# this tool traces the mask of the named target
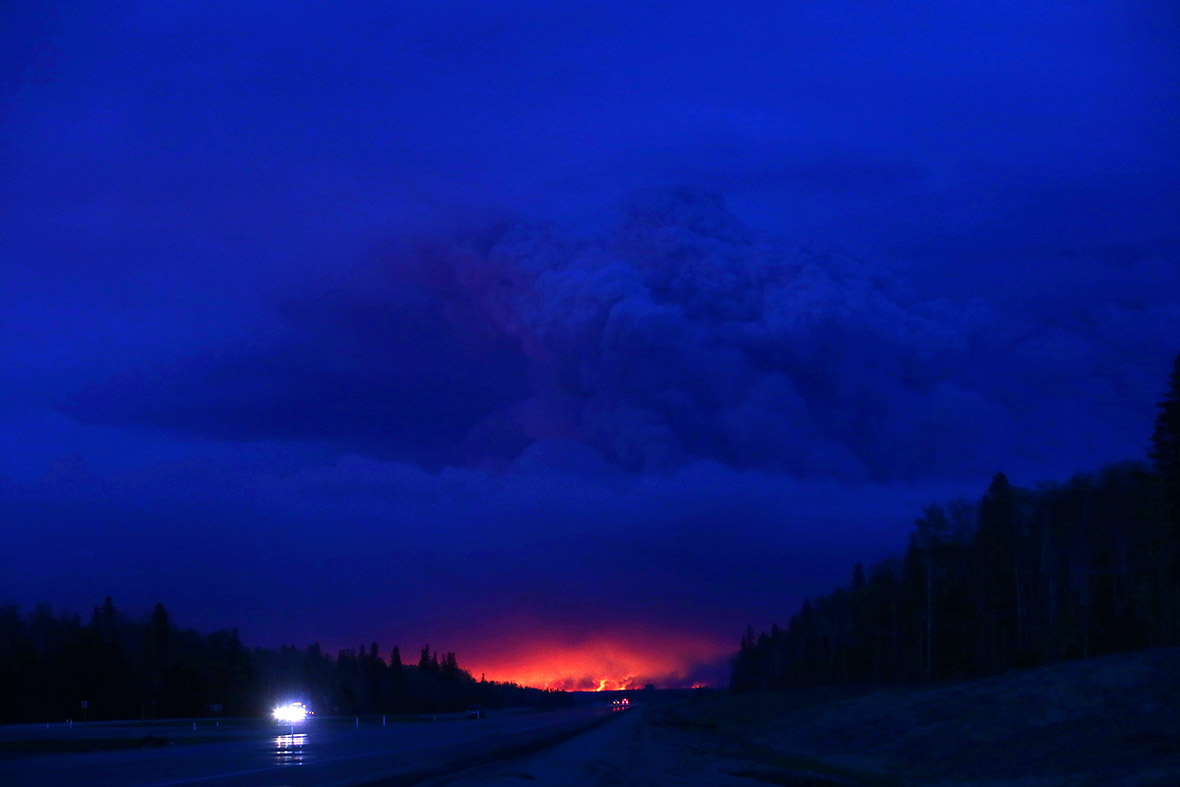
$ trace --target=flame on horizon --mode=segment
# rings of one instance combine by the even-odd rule
[[[663,688],[699,686],[705,685],[694,674],[701,666],[711,664],[727,656],[731,648],[728,643],[721,644],[696,636],[668,636],[615,634],[572,643],[557,643],[533,640],[514,643],[510,650],[475,648],[482,653],[475,657],[487,679],[543,689],[579,691],[612,691],[641,689],[650,684]]]

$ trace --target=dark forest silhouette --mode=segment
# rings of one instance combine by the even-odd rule
[[[319,715],[442,712],[460,710],[474,704],[492,708],[524,705],[550,707],[569,704],[568,694],[476,679],[459,667],[455,653],[438,654],[425,646],[416,664],[404,664],[396,646],[385,660],[376,645],[342,650],[334,658],[315,644],[302,650],[294,646],[248,650],[241,642],[236,629],[205,634],[175,627],[159,603],[148,620],[135,621],[118,612],[109,596],[85,624],[77,614],[55,614],[49,605],[41,605],[25,616],[13,605],[0,607],[0,723],[80,720],[264,715],[278,702],[307,701]]]
[[[1180,360],[1177,356],[1151,439],[1150,463],[1130,462],[1109,466],[1096,473],[1032,489],[1015,488],[1002,473],[996,475],[980,501],[930,505],[916,521],[904,558],[882,561],[867,573],[857,564],[850,586],[804,604],[786,626],[757,634],[749,626],[732,661],[731,688],[737,691],[789,688],[851,682],[911,682],[975,676],[1073,658],[1180,643]]]

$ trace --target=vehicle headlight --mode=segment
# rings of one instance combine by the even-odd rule
[[[292,723],[302,721],[306,719],[308,712],[305,706],[301,703],[296,702],[278,706],[275,708],[272,715],[275,720],[287,723]]]

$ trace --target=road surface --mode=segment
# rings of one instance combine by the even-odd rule
[[[781,772],[768,776],[758,765],[724,756],[706,737],[651,723],[652,705],[639,701],[610,722],[531,754],[438,775],[423,782],[421,787],[583,787],[701,787],[755,787],[760,784],[789,784],[810,787],[835,787],[838,783],[805,778],[800,774],[789,774],[792,780],[780,780]]]
[[[413,784],[490,763],[519,758],[572,737],[596,725],[616,721],[608,706],[541,712],[493,713],[481,720],[440,717],[440,721],[360,719],[313,719],[296,727],[203,721],[166,724],[55,725],[44,730],[36,726],[0,728],[0,759],[0,783],[10,787],[22,785],[93,785],[97,787],[174,787],[191,786]],[[141,738],[154,735],[154,742],[171,741],[168,745],[68,753],[26,753],[17,739],[47,748],[106,738]]]

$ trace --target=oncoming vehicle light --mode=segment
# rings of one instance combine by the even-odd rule
[[[308,715],[308,711],[304,704],[300,702],[293,702],[285,705],[281,705],[275,708],[272,715],[276,721],[287,723],[292,723],[304,721]]]

